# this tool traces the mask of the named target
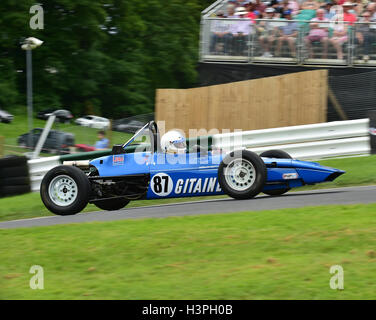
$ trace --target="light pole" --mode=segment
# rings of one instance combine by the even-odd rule
[[[28,124],[29,133],[28,136],[28,143],[29,147],[33,149],[33,138],[31,132],[33,128],[33,103],[32,80],[32,50],[42,45],[43,41],[33,37],[28,37],[30,38],[25,39],[22,44],[21,48],[26,51],[27,78],[27,102]]]

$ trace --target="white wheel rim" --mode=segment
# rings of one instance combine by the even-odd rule
[[[59,206],[68,206],[72,204],[76,200],[78,192],[77,184],[70,176],[64,175],[57,176],[50,182],[48,192],[49,196],[53,203]]]
[[[252,163],[247,160],[243,159],[235,159],[226,167],[224,172],[225,180],[229,186],[233,189],[237,191],[242,191],[246,190],[251,187],[254,183],[256,179],[256,171]]]

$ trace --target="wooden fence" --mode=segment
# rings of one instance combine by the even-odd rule
[[[221,130],[226,129],[233,130],[237,129],[248,130],[318,123],[326,121],[327,104],[328,74],[327,70],[316,70],[296,73],[285,75],[198,88],[188,89],[158,89],[156,95],[156,121],[165,121],[165,130],[176,128],[183,129],[188,136],[189,129],[217,129]]]

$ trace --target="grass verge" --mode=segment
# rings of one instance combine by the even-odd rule
[[[241,213],[94,223],[24,229],[0,230],[0,299],[376,299],[376,284],[373,280],[376,272],[376,226],[373,222],[376,204],[364,205],[328,206]],[[333,290],[328,286],[331,276],[329,272],[331,265],[341,265],[344,270],[344,290]],[[44,290],[31,290],[29,268],[37,264],[44,268]]]

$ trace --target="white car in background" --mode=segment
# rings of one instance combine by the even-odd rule
[[[106,118],[96,116],[92,115],[89,115],[82,117],[75,120],[75,123],[79,125],[88,127],[93,128],[106,130],[109,129],[110,125],[110,120]]]

